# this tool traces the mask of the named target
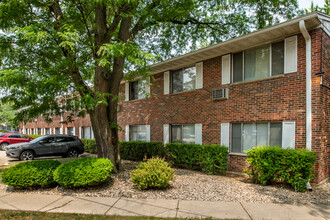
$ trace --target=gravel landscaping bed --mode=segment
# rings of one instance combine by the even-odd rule
[[[330,204],[330,185],[329,181],[318,185],[313,185],[313,192],[297,193],[288,187],[283,185],[265,186],[250,183],[247,176],[231,174],[227,174],[227,176],[208,175],[201,172],[183,169],[175,169],[175,178],[170,184],[170,188],[163,190],[155,190],[141,191],[130,181],[130,173],[138,164],[138,162],[127,161],[123,161],[124,171],[118,174],[113,174],[109,182],[97,187],[86,189],[65,189],[61,187],[46,189],[18,190],[0,183],[0,192],[38,193],[45,194],[51,194],[71,196],[118,197],[132,198],[167,199],[193,200],[216,201],[237,202],[286,203],[307,204],[305,203]]]

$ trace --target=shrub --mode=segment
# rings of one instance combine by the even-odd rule
[[[54,180],[59,184],[64,187],[68,188],[85,187],[98,185],[108,180],[110,176],[113,169],[113,165],[109,159],[103,158],[81,158],[61,165],[55,170],[54,175]]]
[[[40,137],[41,136],[43,135],[27,135],[35,139],[36,138]]]
[[[137,168],[137,169],[132,171],[130,175],[132,182],[140,189],[163,189],[168,187],[169,185],[169,181],[173,179],[174,175],[174,171],[169,167],[168,163],[163,160],[164,159],[156,158],[152,158],[145,162],[141,162]]]
[[[188,167],[186,168],[201,170],[207,173],[212,174],[216,174],[227,170],[228,160],[228,148],[224,146],[218,145],[204,145],[190,144],[170,143],[165,146],[166,151],[166,155],[173,166],[180,167]]]
[[[154,157],[164,157],[165,155],[164,147],[163,147],[162,143],[156,142],[140,142],[133,141],[129,142],[120,142],[120,150],[121,158],[123,159],[141,161],[146,158],[148,159]]]
[[[308,181],[312,178],[312,172],[316,157],[316,153],[303,149],[296,150],[294,149],[284,149],[277,147],[258,147],[247,151],[247,161],[250,165],[250,170],[245,172],[249,174],[252,178],[255,183],[260,183],[264,185],[270,184],[277,180],[280,180],[292,186],[295,190],[299,192],[306,191],[306,185]]]
[[[6,133],[8,132],[8,130],[2,129],[0,130],[0,134],[1,132]]]
[[[20,163],[3,171],[2,174],[2,183],[19,188],[38,187],[36,186],[42,187],[46,187],[50,186],[55,183],[53,179],[53,173],[57,167],[62,163],[56,160],[38,160],[40,161],[35,161]]]
[[[85,152],[93,154],[96,154],[97,152],[96,142],[95,139],[81,139],[84,144],[84,148]]]

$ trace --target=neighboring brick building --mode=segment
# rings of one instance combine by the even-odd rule
[[[142,80],[122,84],[122,97],[126,99],[118,107],[118,124],[127,131],[119,135],[121,140],[136,140],[168,142],[192,142],[200,144],[224,144],[230,148],[229,170],[240,171],[246,167],[244,151],[254,146],[267,145],[309,149],[317,153],[316,174],[316,183],[330,177],[330,74],[329,70],[330,60],[330,16],[320,13],[312,13],[307,15],[199,50],[153,65],[153,74],[150,81],[152,86]],[[36,132],[39,127],[42,134],[49,133],[60,133],[73,133],[81,137],[92,137],[91,133],[89,117],[77,118],[73,124],[61,125],[61,117],[54,117],[51,124],[44,123],[42,119],[19,125],[24,133]],[[147,94],[151,94],[151,98],[145,98]],[[66,127],[76,127],[71,129]]]

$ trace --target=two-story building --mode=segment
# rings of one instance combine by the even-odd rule
[[[126,131],[120,133],[120,140],[156,141],[165,143],[174,142],[204,144],[222,144],[229,147],[229,170],[241,171],[246,167],[245,158],[245,151],[255,146],[271,145],[286,148],[306,148],[317,153],[316,174],[316,183],[330,177],[330,71],[330,16],[316,12],[282,23],[193,52],[179,56],[151,66],[153,72],[150,79],[122,83],[123,99],[118,108],[118,123]],[[71,133],[82,137],[93,138],[88,115],[83,119],[77,118],[73,124],[64,125],[60,123],[62,115],[50,124],[45,123],[42,119],[19,125],[24,133],[45,133]],[[146,93],[151,95],[147,99]]]

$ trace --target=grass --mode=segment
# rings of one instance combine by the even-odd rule
[[[47,220],[54,220],[52,219],[61,220],[151,220],[158,219],[165,220],[178,219],[182,219],[180,218],[167,218],[149,217],[121,216],[112,216],[98,215],[82,214],[78,214],[56,213],[52,213],[32,212],[18,211],[0,210],[0,219],[3,220],[40,220],[38,219]],[[207,218],[210,219],[212,218]]]

